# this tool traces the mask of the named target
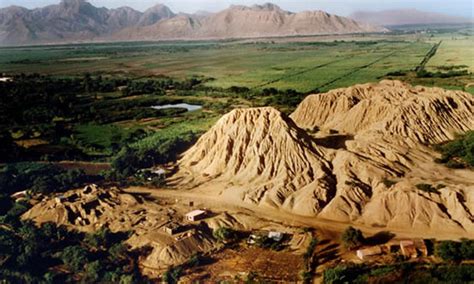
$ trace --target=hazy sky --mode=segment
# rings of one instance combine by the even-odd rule
[[[406,8],[416,8],[421,10],[437,12],[473,18],[474,10],[474,0],[368,0],[275,0],[271,1],[251,0],[88,0],[93,4],[100,7],[103,6],[110,8],[114,8],[126,5],[138,10],[143,10],[158,3],[163,3],[170,7],[174,12],[184,12],[191,13],[199,10],[216,11],[226,8],[232,4],[238,4],[251,5],[256,3],[261,4],[267,2],[271,2],[278,5],[284,9],[295,12],[306,10],[324,10],[328,12],[343,15],[347,15],[356,10],[376,10]],[[59,3],[61,0],[0,0],[0,7],[4,7],[12,5],[24,6],[28,8],[32,8]]]

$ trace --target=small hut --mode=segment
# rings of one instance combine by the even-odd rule
[[[428,256],[428,249],[424,240],[422,239],[414,239],[414,244],[417,250],[420,254],[420,255],[425,257]]]
[[[402,240],[404,241],[400,241],[400,249],[403,256],[410,258],[416,258],[418,255],[415,244],[413,240]]]
[[[382,254],[382,250],[380,246],[373,246],[375,247],[371,247],[363,249],[357,250],[356,255],[362,260],[366,259],[368,257]]]
[[[172,235],[176,234],[180,232],[181,232],[182,228],[183,227],[179,224],[174,222],[171,222],[163,226],[163,232],[164,230],[167,234]]]
[[[284,234],[285,233],[272,231],[268,233],[268,238],[274,240],[272,241],[278,242],[282,241],[284,236]]]
[[[190,212],[185,215],[186,219],[187,220],[191,222],[197,221],[202,219],[206,217],[207,212],[203,210],[195,210]]]

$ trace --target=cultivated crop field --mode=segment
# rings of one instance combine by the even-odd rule
[[[431,70],[439,70],[440,68],[454,66],[460,67],[464,67],[470,71],[470,72],[474,72],[474,36],[462,35],[455,35],[453,36],[443,36],[438,39],[443,41],[442,42],[435,56],[432,58],[427,66]]]
[[[396,41],[382,40],[358,41],[347,40],[328,42],[287,42],[275,43],[271,41],[254,43],[210,42],[152,43],[87,44],[60,46],[6,48],[0,49],[0,71],[8,73],[15,72],[36,73],[58,75],[81,75],[86,72],[101,74],[142,77],[164,75],[179,79],[183,79],[195,76],[212,79],[207,83],[208,86],[227,88],[233,86],[244,86],[249,88],[260,89],[273,87],[280,89],[294,89],[300,92],[307,92],[317,89],[324,91],[335,87],[346,86],[356,83],[377,81],[388,72],[399,70],[410,70],[416,67],[433,45],[431,43],[406,41],[397,39]]]

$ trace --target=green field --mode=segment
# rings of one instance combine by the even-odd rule
[[[462,36],[456,35],[454,36],[443,36],[439,38],[442,42],[436,54],[430,61],[427,66],[428,69],[436,71],[440,69],[440,67],[459,66],[465,66],[470,72],[474,72],[474,36]]]
[[[408,72],[415,69],[434,45],[440,41],[443,41],[437,53],[427,64],[426,69],[430,71],[439,71],[441,66],[457,66],[464,65],[470,71],[474,70],[474,36],[460,34],[440,34],[435,36],[405,37],[386,36],[381,38],[353,39],[349,37],[343,40],[294,42],[288,41],[234,42],[230,41],[176,42],[148,42],[93,44],[0,48],[0,72],[9,73],[35,73],[57,75],[82,75],[87,72],[94,74],[139,78],[147,77],[166,76],[180,80],[192,77],[205,78],[209,80],[206,85],[211,87],[228,88],[232,86],[243,86],[257,90],[271,87],[283,90],[292,89],[302,92],[309,92],[314,90],[325,91],[339,87],[346,87],[357,83],[376,82],[389,73],[400,71]],[[450,86],[444,82],[442,86]],[[461,83],[455,82],[453,86]]]
[[[346,86],[356,83],[378,81],[380,77],[391,71],[414,69],[433,45],[431,43],[419,42],[378,40],[371,41],[319,42],[289,43],[230,43],[214,42],[182,43],[141,43],[80,45],[72,46],[5,48],[0,49],[0,70],[5,73],[32,72],[59,75],[81,75],[86,72],[97,74],[108,74],[141,77],[163,75],[181,79],[197,76],[213,79],[206,85],[216,87],[245,86],[251,88],[275,87],[281,89],[291,88],[304,93],[318,88],[325,90],[335,87]]]

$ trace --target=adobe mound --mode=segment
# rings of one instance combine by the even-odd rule
[[[225,195],[254,203],[262,203],[273,206],[282,206],[292,208],[295,200],[301,199],[308,203],[296,210],[312,212],[318,212],[332,196],[335,190],[335,181],[331,174],[330,165],[324,158],[323,150],[315,144],[310,136],[296,126],[287,116],[272,108],[268,108],[242,109],[234,110],[220,119],[184,156],[180,163],[180,176],[185,180],[189,177],[193,177],[193,184],[211,181],[221,181],[232,187]],[[190,184],[188,179],[187,181],[180,184]]]
[[[470,94],[433,88],[412,87],[397,81],[384,81],[379,84],[366,84],[308,97],[291,116],[296,122],[272,108],[240,109],[227,114],[188,151],[179,162],[179,170],[169,182],[177,188],[187,188],[203,194],[237,204],[242,202],[259,206],[269,206],[298,215],[313,216],[328,220],[401,230],[413,228],[424,228],[419,234],[443,235],[445,228],[449,228],[449,234],[472,236],[474,232],[474,221],[472,201],[474,197],[474,176],[467,170],[451,170],[432,161],[439,155],[425,144],[442,142],[452,138],[454,134],[474,129],[474,101]],[[441,187],[435,192],[425,192],[415,187],[422,182]],[[319,128],[319,132],[311,136],[299,127],[312,129]]]
[[[450,91],[437,88],[416,87],[397,81],[383,81],[377,84],[364,84],[342,89],[333,90],[328,93],[308,96],[298,107],[291,117],[299,127],[310,129],[318,128],[325,130],[335,130],[342,133],[359,134],[370,131],[383,133],[385,135],[398,135],[411,141],[428,144],[439,143],[452,139],[456,133],[462,133],[474,128],[474,99],[472,95],[461,91]]]
[[[48,197],[34,206],[21,217],[30,220],[38,224],[53,222],[59,225],[64,225],[68,228],[86,232],[93,232],[102,227],[109,227],[112,231],[131,232],[130,237],[126,242],[133,248],[150,248],[149,255],[144,256],[140,261],[145,273],[152,275],[161,269],[165,270],[171,265],[181,264],[186,261],[197,252],[206,252],[215,248],[217,242],[212,236],[212,232],[199,227],[186,230],[172,236],[164,232],[163,227],[174,220],[178,220],[179,224],[183,225],[181,214],[177,214],[167,205],[161,205],[154,201],[150,201],[146,195],[125,192],[117,188],[101,188],[94,185],[90,185],[81,190],[72,190],[59,197]]]

